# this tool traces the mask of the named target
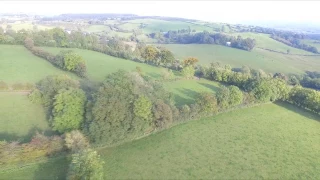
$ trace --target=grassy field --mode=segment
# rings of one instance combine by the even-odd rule
[[[11,25],[13,30],[18,31],[23,29],[28,30],[33,30],[33,26],[35,26],[30,22],[19,22],[19,21],[15,23],[11,23],[4,25],[5,24],[0,25],[0,27],[4,28],[5,30],[7,27],[7,25]],[[54,27],[40,25],[36,25],[38,30],[52,29]]]
[[[32,135],[34,135],[35,131],[45,131],[46,133],[50,133],[50,129],[46,120],[44,109],[39,105],[33,104],[27,97],[26,93],[12,92],[0,92],[0,100],[1,98],[0,105],[0,140],[6,140],[8,141],[13,140],[28,141]]]
[[[48,75],[61,74],[66,74],[72,77],[76,78],[76,76],[70,73],[61,70],[55,67],[45,60],[35,56],[24,47],[16,45],[0,45],[0,80],[10,84],[18,82],[29,82],[34,83],[40,80]]]
[[[250,52],[233,48],[218,45],[198,44],[167,44],[162,46],[164,46],[171,50],[177,58],[181,60],[187,57],[193,56],[198,58],[201,64],[209,64],[213,62],[218,62],[224,64],[229,64],[233,67],[240,67],[246,65],[255,69],[263,69],[264,71],[273,73],[278,72],[282,72],[287,74],[292,73],[297,73],[301,74],[306,70],[316,71],[320,71],[320,57],[311,56],[307,56],[289,55],[272,52],[265,50],[256,48]]]
[[[320,43],[319,39],[318,41],[310,39],[309,39],[302,40],[302,43],[306,43],[305,44],[313,46],[317,48],[319,52],[320,50],[320,45],[319,41]],[[314,43],[317,42],[319,43]]]
[[[175,101],[177,105],[190,104],[194,102],[196,97],[198,96],[200,92],[210,92],[215,93],[215,92],[219,87],[219,83],[203,79],[199,80],[182,80],[170,82],[166,82],[165,81],[164,86],[168,91],[173,93]]]
[[[277,41],[269,37],[271,36],[267,34],[257,33],[231,33],[230,35],[234,36],[238,36],[239,35],[243,38],[252,38],[256,40],[256,47],[271,49],[277,51],[284,52],[282,53],[287,53],[288,48],[289,49],[291,54],[313,54],[313,53],[299,49],[291,47],[283,43]]]
[[[90,33],[100,32],[107,31],[107,32],[112,30],[107,26],[105,25],[91,25],[89,26],[86,28],[85,27],[85,31],[92,32]]]
[[[208,118],[183,124],[139,140],[116,147],[103,149],[99,151],[105,162],[105,179],[223,179],[317,179],[320,175],[320,150],[320,128],[319,117],[287,104],[268,104],[250,108],[238,110]],[[0,174],[1,178],[24,179],[64,178],[68,164],[68,160],[64,158],[58,158],[51,161],[33,165],[27,168]]]
[[[135,70],[137,66],[141,67],[142,70],[145,74],[150,76],[154,78],[159,78],[161,75],[161,68],[156,67],[148,65],[143,63],[139,63],[110,56],[101,53],[88,50],[76,49],[71,49],[73,50],[84,58],[86,62],[87,66],[87,70],[89,79],[97,81],[102,81],[106,76],[107,75],[120,69],[126,70],[128,71]],[[55,54],[59,53],[59,51],[63,49],[65,50],[65,48],[64,48],[63,48],[41,47],[45,50]]]
[[[199,24],[194,24],[186,22],[180,21],[170,21],[154,19],[136,19],[134,20],[126,21],[127,23],[134,24],[130,26],[128,25],[125,26],[132,28],[132,27],[136,27],[136,25],[141,23],[146,24],[146,27],[142,28],[143,32],[146,33],[159,32],[160,30],[165,31],[173,30],[186,29],[190,26],[191,30],[195,29],[197,31],[201,31],[201,32],[205,30],[211,32],[213,31],[213,28],[209,27]]]

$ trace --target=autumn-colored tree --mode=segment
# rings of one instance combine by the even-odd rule
[[[200,61],[196,58],[194,57],[190,57],[185,59],[184,59],[182,63],[184,64],[182,65],[186,67],[187,66],[193,66],[198,62]]]
[[[159,53],[157,49],[153,46],[148,45],[148,46],[145,47],[144,50],[141,55],[147,62],[151,62],[156,64],[156,63],[158,59]]]

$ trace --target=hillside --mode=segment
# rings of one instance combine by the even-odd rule
[[[191,178],[240,179],[318,179],[320,170],[317,165],[320,160],[319,146],[316,142],[320,141],[320,128],[319,117],[287,104],[281,103],[277,104],[267,104],[251,108],[243,109],[183,124],[145,138],[113,148],[107,148],[98,150],[106,163],[104,167],[106,178],[111,179],[117,178],[122,179],[145,179],[172,178],[187,179]],[[20,178],[41,179],[51,177],[57,177],[64,178],[69,161],[65,158],[57,158],[49,161],[6,173],[0,174],[2,178]]]
[[[196,57],[201,61],[198,63],[205,64],[209,64],[213,62],[218,62],[224,64],[229,64],[233,67],[240,67],[245,65],[257,69],[261,69],[267,72],[273,73],[278,72],[282,72],[287,74],[292,73],[298,73],[300,74],[307,70],[316,71],[320,70],[319,62],[320,56],[310,56],[288,55],[255,48],[254,50],[250,52],[233,48],[222,46],[217,45],[199,44],[164,44],[166,45],[161,45],[171,50],[175,54],[176,58],[181,60],[187,57]]]
[[[51,64],[45,60],[35,56],[24,47],[19,45],[0,45],[0,57],[1,61],[0,68],[0,80],[10,84],[15,83],[23,83],[27,82],[34,83],[45,77],[49,75],[66,74],[76,79],[76,76],[70,73],[61,70],[55,67]]]
[[[148,65],[143,63],[139,63],[128,60],[118,58],[110,56],[97,52],[88,50],[78,49],[71,49],[83,57],[83,58],[86,62],[87,66],[87,70],[89,79],[97,81],[102,81],[106,76],[107,75],[120,69],[131,71],[135,70],[137,66],[141,67],[142,71],[147,75],[155,78],[159,78],[161,74],[161,68],[156,67]],[[43,49],[54,54],[58,54],[61,50],[66,50],[68,49],[64,48],[42,47],[42,49]]]

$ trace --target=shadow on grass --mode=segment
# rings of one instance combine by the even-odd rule
[[[15,141],[22,142],[20,143],[25,143],[30,142],[32,138],[37,132],[42,133],[47,136],[51,136],[55,134],[53,131],[47,130],[44,131],[40,129],[37,127],[32,127],[27,134],[23,136],[19,136],[15,133],[0,133],[0,141],[4,140],[8,142]]]
[[[160,79],[161,77],[161,75],[156,73],[147,73],[145,74],[151,77],[156,79]]]
[[[34,172],[34,176],[33,179],[35,180],[54,179],[66,179],[68,168],[68,167],[70,163],[70,157],[64,156],[62,157],[50,159],[46,162],[42,163],[40,163],[38,167],[40,167]]]
[[[178,106],[181,106],[185,104],[190,104],[194,103],[196,99],[199,95],[199,92],[194,91],[189,89],[183,88],[184,89],[179,89],[177,90],[186,96],[190,98],[186,98],[174,93],[174,97],[175,101]]]
[[[218,87],[210,84],[204,83],[199,83],[201,82],[197,83],[208,88],[215,92],[220,88]]]
[[[278,101],[273,103],[275,104],[282,107],[287,109],[288,110],[299,114],[307,118],[318,121],[319,123],[320,121],[320,115],[318,115],[314,113],[302,108],[292,104],[286,102]]]

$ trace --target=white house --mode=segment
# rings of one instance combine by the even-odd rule
[[[226,42],[226,46],[231,46],[231,42]]]

